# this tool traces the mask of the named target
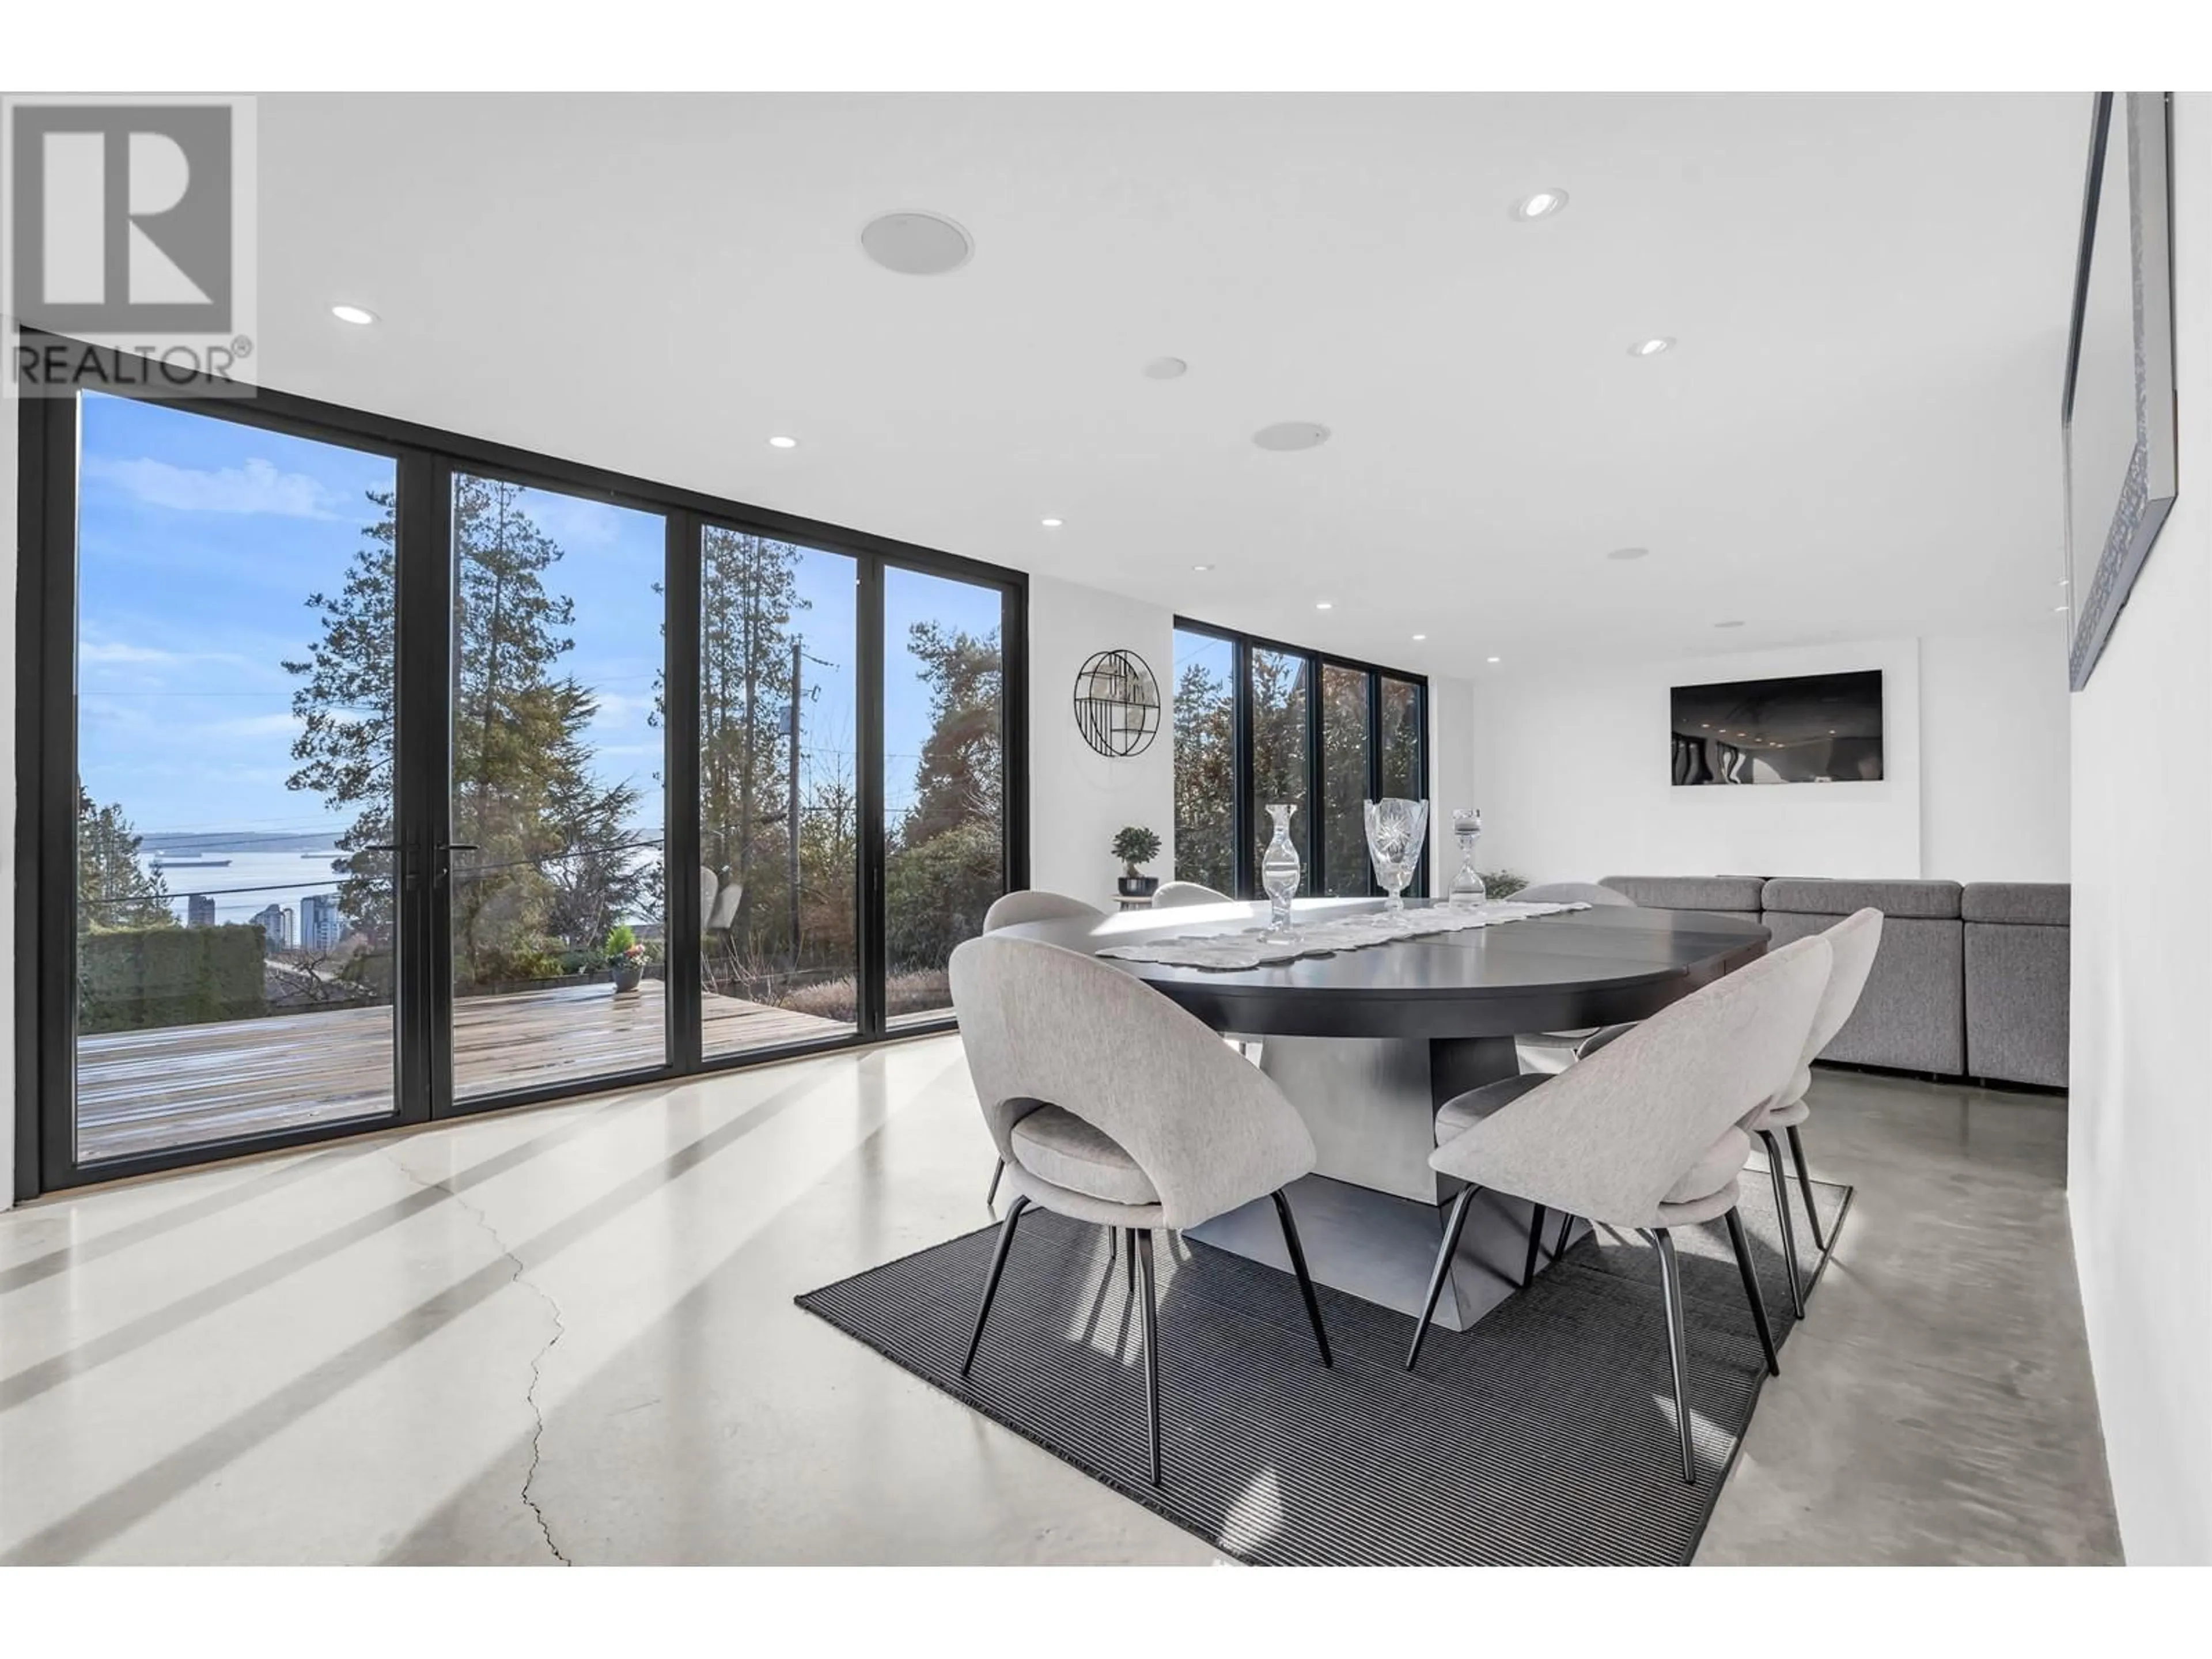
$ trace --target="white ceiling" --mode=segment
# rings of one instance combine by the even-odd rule
[[[1924,631],[2050,624],[2061,533],[2056,410],[2086,130],[2087,95],[776,95],[289,97],[261,102],[259,360],[264,383],[1156,600],[1206,618],[1437,673],[1583,653],[1666,654]],[[875,214],[917,207],[951,216],[975,235],[973,260],[947,276],[898,277],[862,258],[857,232]],[[1309,453],[1263,453],[1251,433],[1285,419],[1325,422],[1334,439]],[[1563,215],[1520,224],[1508,205],[1546,185],[1571,192]],[[346,328],[326,312],[343,299],[380,313],[376,328]],[[1162,354],[1192,366],[1172,383],[1139,373]],[[1627,347],[1657,334],[1680,346],[1641,361]]]

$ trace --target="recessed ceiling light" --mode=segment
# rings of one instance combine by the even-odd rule
[[[1208,572],[1215,568],[1212,563],[1197,563],[1193,566],[1194,571],[1200,573]]]
[[[2057,580],[2056,586],[2062,587],[2070,586],[2070,577],[2062,577]]]
[[[2054,612],[2062,613],[2069,611],[2070,608],[2069,605],[2062,604],[2053,607]]]
[[[1639,357],[1647,357],[1662,353],[1672,348],[1677,343],[1673,337],[1655,337],[1639,342],[1629,348],[1629,355]]]
[[[1333,608],[1333,601],[1323,600],[1316,602],[1316,610],[1326,611]]]
[[[1187,373],[1188,366],[1184,360],[1172,356],[1164,356],[1151,361],[1144,366],[1142,372],[1146,377],[1158,380],[1169,380],[1181,377]]]
[[[973,254],[973,241],[966,230],[948,218],[928,212],[908,211],[887,214],[871,221],[860,233],[862,249],[873,262],[898,274],[924,276],[944,274],[963,266]]]
[[[798,441],[794,438],[786,435],[779,434],[771,436],[766,441],[769,446],[780,449],[791,449],[797,447]]]
[[[1613,549],[1606,556],[1609,560],[1626,562],[1643,558],[1648,556],[1650,550],[1640,545]]]
[[[1331,434],[1327,426],[1310,422],[1285,422],[1266,427],[1255,433],[1253,441],[1262,449],[1282,452],[1310,449],[1325,443]]]
[[[1426,640],[1427,636],[1425,633],[1415,633],[1411,637],[1414,641],[1422,641]]]
[[[1511,217],[1522,221],[1531,221],[1554,215],[1564,209],[1569,199],[1567,192],[1559,189],[1546,189],[1536,191],[1516,203],[1510,210]]]
[[[1054,528],[1060,527],[1065,522],[1062,519],[1056,517],[1043,517],[1040,521],[1042,527]]]
[[[1501,662],[1502,659],[1497,656],[1491,656],[1486,659],[1487,662],[1491,664],[1497,664]]]
[[[1713,626],[1717,629],[1732,629],[1743,627],[1745,623],[1741,619],[1728,619],[1716,622]]]
[[[342,303],[331,306],[331,314],[337,319],[350,325],[365,326],[374,324],[379,320],[376,313],[364,307],[350,304]]]

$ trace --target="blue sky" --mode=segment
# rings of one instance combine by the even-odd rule
[[[82,772],[95,800],[120,803],[140,831],[216,830],[335,834],[352,815],[286,786],[297,724],[289,709],[295,681],[279,665],[306,657],[319,631],[307,595],[337,590],[365,527],[379,516],[365,493],[393,487],[388,459],[134,400],[88,394],[82,401],[79,659]],[[534,489],[523,504],[565,551],[545,580],[575,601],[574,645],[560,666],[599,696],[600,712],[587,734],[600,781],[627,780],[641,791],[640,823],[658,825],[661,733],[647,723],[660,652],[662,525],[656,516]],[[807,552],[798,572],[811,695],[802,714],[808,768],[826,772],[848,761],[855,738],[854,565],[838,555]],[[929,726],[927,702],[905,643],[908,623],[927,617],[981,634],[999,626],[998,591],[896,572],[886,588],[888,798],[893,814],[911,794],[914,761]]]

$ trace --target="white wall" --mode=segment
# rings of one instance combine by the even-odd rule
[[[1626,874],[1778,874],[1914,878],[1921,873],[1920,696],[1918,643],[1911,639],[1744,653],[1655,663],[1583,663],[1494,674],[1476,688],[1474,790],[1485,813],[1484,865],[1510,869],[1534,882]],[[1884,672],[1885,780],[1875,782],[1747,789],[1678,789],[1669,779],[1669,690],[1674,684],[1874,668]]]
[[[1921,747],[1922,859],[1923,874],[1960,880],[2067,881],[2069,878],[2070,718],[2063,618],[2054,616],[2045,627],[1977,635],[1924,637],[1921,642]]]
[[[1111,908],[1119,866],[1108,850],[1115,831],[1129,823],[1152,829],[1161,836],[1163,853],[1147,872],[1164,880],[1173,874],[1173,737],[1170,708],[1164,707],[1162,730],[1148,750],[1127,760],[1109,759],[1093,751],[1077,729],[1071,702],[1077,670],[1093,653],[1109,648],[1129,648],[1143,657],[1160,682],[1164,704],[1172,702],[1173,615],[1168,609],[1043,576],[1031,576],[1029,586],[1031,884]]]
[[[2176,94],[2172,180],[2179,417],[2179,496],[2086,690],[2074,696],[2073,890],[2069,1203],[2082,1297],[2123,1542],[2130,1562],[2212,1564],[2212,1325],[2202,1272],[2212,1243],[2212,94]]]
[[[1475,690],[1474,788],[1486,813],[1485,861],[1540,881],[1627,874],[1781,874],[2064,881],[2069,878],[2067,787],[2069,748],[2063,647],[2052,628],[1736,653],[1655,663],[1564,665],[1551,670],[1498,672]],[[1872,668],[1884,672],[1885,779],[1880,782],[1737,790],[1675,788],[1668,777],[1668,691],[1675,684]]]

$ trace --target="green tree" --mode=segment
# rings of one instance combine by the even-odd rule
[[[1003,670],[996,629],[979,636],[926,620],[910,625],[908,646],[930,691],[931,727],[917,759],[914,802],[892,835],[886,871],[886,945],[894,972],[941,968],[956,944],[980,932],[983,912],[1004,888]]]
[[[139,861],[142,841],[118,805],[97,805],[78,781],[77,845],[79,926],[85,931],[173,927],[177,921],[161,874],[146,870]]]
[[[1200,661],[1187,664],[1176,681],[1173,714],[1175,831],[1175,873],[1176,878],[1231,893],[1235,889],[1233,812],[1235,785],[1232,702],[1230,687]]]
[[[638,797],[628,785],[602,786],[592,778],[584,735],[597,704],[579,684],[554,672],[572,645],[573,601],[546,586],[562,550],[529,514],[524,486],[461,474],[453,478],[453,546],[455,573],[451,759],[453,840],[477,850],[456,862],[453,890],[455,980],[463,986],[548,975],[559,943],[580,949],[604,939],[606,917],[635,902],[640,881],[623,827]],[[377,513],[337,593],[309,596],[322,631],[307,659],[283,665],[299,679],[292,705],[301,723],[289,787],[319,793],[331,810],[352,810],[354,819],[340,839],[341,911],[388,948],[392,916],[390,858],[366,849],[392,842],[396,520],[390,493],[371,492]]]

